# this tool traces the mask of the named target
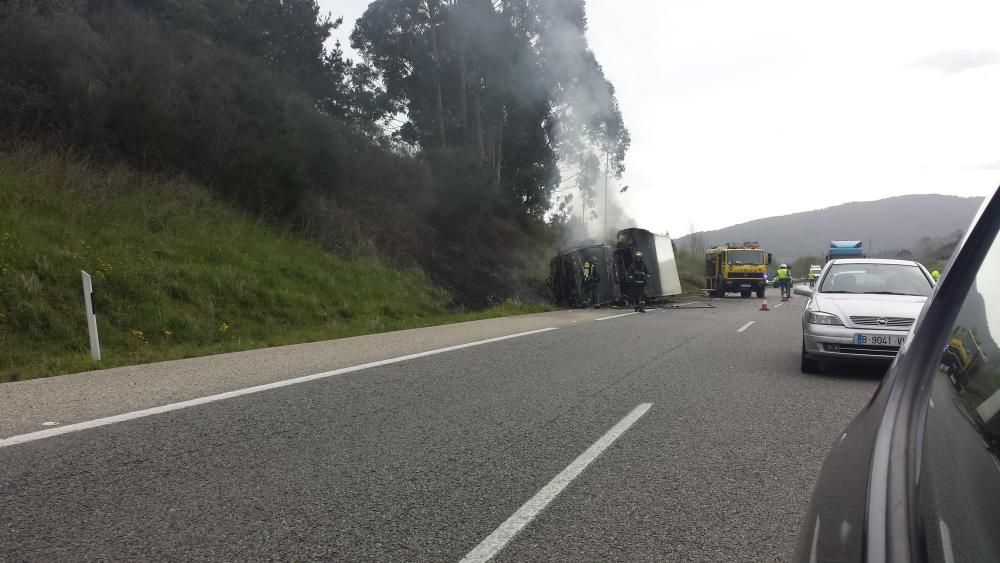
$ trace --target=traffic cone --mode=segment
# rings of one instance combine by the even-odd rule
[[[766,297],[765,297],[761,306],[760,310],[763,311],[769,311],[768,303]]]

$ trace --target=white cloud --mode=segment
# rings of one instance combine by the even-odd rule
[[[1000,64],[1000,56],[997,52],[986,50],[953,49],[939,52],[918,59],[908,64],[904,68],[934,68],[945,74],[952,74],[972,69]]]

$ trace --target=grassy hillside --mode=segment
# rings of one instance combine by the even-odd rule
[[[943,237],[958,230],[965,232],[982,202],[980,197],[965,198],[932,194],[902,196],[867,202],[854,202],[818,210],[756,220],[713,231],[697,233],[693,236],[707,247],[732,241],[757,241],[774,254],[776,260],[791,262],[799,257],[825,255],[830,240],[863,240],[867,252],[897,251],[909,248],[924,237]],[[686,248],[690,243],[692,234],[677,240],[678,246]]]
[[[371,259],[341,259],[310,243],[256,222],[213,199],[207,190],[185,180],[145,176],[123,168],[101,170],[68,156],[28,149],[0,154],[0,382],[75,371],[376,332],[542,309],[509,302],[489,311],[457,314],[449,309],[451,297],[431,283],[421,271],[397,271]],[[91,272],[103,359],[97,366],[89,358],[80,276],[80,270]]]
[[[675,254],[676,263],[683,293],[686,295],[701,295],[701,290],[706,285],[704,272],[705,268],[705,258],[703,254],[696,254],[686,250],[679,249]]]

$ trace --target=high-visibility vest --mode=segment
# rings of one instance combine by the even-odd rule
[[[931,274],[932,278],[936,281],[938,281],[940,277],[940,272],[937,270],[935,270],[931,272]]]
[[[790,278],[790,270],[785,268],[779,268],[777,271],[777,275],[778,279],[786,279]]]

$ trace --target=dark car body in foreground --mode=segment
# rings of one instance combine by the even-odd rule
[[[869,403],[834,443],[820,474],[807,515],[803,521],[796,556],[797,561],[1000,561],[1000,328],[1000,190],[985,203],[971,229],[954,253],[950,266],[922,310],[912,332]]]

